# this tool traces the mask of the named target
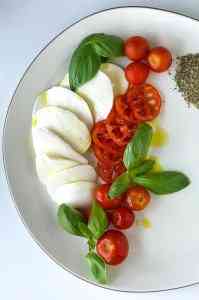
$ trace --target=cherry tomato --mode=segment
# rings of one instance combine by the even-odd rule
[[[128,65],[125,69],[125,74],[126,78],[129,82],[130,83],[134,85],[138,85],[143,84],[146,80],[149,74],[149,66],[144,63],[140,62],[136,62]]]
[[[119,197],[111,199],[109,198],[108,194],[110,187],[110,185],[108,184],[103,184],[96,188],[95,195],[96,199],[104,209],[111,209],[116,208],[120,206],[122,201],[123,201],[123,197]]]
[[[135,37],[131,37],[125,42],[124,51],[126,56],[131,60],[138,61],[144,59],[147,55],[150,49],[148,41],[144,38],[140,36],[133,36]]]
[[[129,189],[126,196],[126,201],[129,208],[133,210],[138,211],[142,210],[149,204],[151,197],[148,191],[144,188],[140,186],[136,186]]]
[[[148,56],[148,62],[150,66],[151,69],[156,72],[163,72],[167,70],[169,70],[168,69],[172,63],[172,56],[169,50],[163,47],[156,47],[151,50]]]
[[[161,107],[161,98],[159,93],[152,85],[148,84],[144,84],[143,86],[134,87],[130,89],[129,90],[127,94],[127,100],[133,111],[134,117],[137,121],[141,121],[142,122],[146,121],[150,121],[157,117],[159,115]]]
[[[97,249],[97,253],[104,259],[107,264],[113,265],[117,265],[124,261],[124,259],[128,256],[128,252],[129,248],[128,241],[126,237],[122,232],[115,230],[107,230],[97,242],[96,249]]]
[[[127,208],[125,207],[121,207],[119,208],[118,208],[111,210],[110,215],[110,219],[112,224],[118,229],[127,229],[132,226],[133,222],[134,224],[135,217],[133,212]]]

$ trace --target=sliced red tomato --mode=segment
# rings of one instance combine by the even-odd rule
[[[111,113],[109,115],[107,119],[106,124],[107,131],[112,140],[119,146],[122,147],[126,146],[129,141],[135,132],[137,128],[137,124],[128,122],[123,119],[119,116],[118,115],[114,108]]]
[[[126,170],[124,165],[122,161],[123,153],[121,156],[121,160],[113,164],[114,163],[110,163],[98,162],[97,167],[97,172],[101,179],[102,179],[107,183],[112,183],[116,177],[117,178],[120,175]]]
[[[159,93],[156,88],[149,84],[144,84],[144,85],[137,87],[133,87],[128,90],[127,96],[127,100],[133,111],[134,118],[138,121],[142,122],[146,121],[150,121],[157,117],[159,115],[161,107],[161,98]]]
[[[117,151],[108,151],[108,150],[94,144],[93,143],[92,148],[97,159],[101,162],[105,164],[112,164],[116,163],[121,160],[122,155],[123,157],[124,148],[119,148],[119,150]]]
[[[122,96],[118,96],[115,100],[115,110],[120,118],[126,121],[132,123],[130,122],[134,123],[135,121],[132,111],[132,110],[127,101],[127,99],[126,95],[120,95]]]
[[[118,146],[110,137],[107,130],[105,121],[99,121],[101,122],[97,122],[93,128],[92,133],[92,139],[94,144],[104,149],[112,152],[117,151],[119,151],[119,147]]]

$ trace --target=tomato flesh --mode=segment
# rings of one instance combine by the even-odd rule
[[[172,62],[172,56],[169,50],[163,47],[156,47],[151,50],[148,56],[148,62],[151,69],[156,72],[163,72],[167,70],[171,66]]]
[[[125,207],[121,207],[119,208],[113,209],[110,213],[110,219],[113,225],[118,229],[127,229],[131,227],[134,222],[135,218],[134,214],[132,211]]]
[[[110,189],[110,185],[108,184],[103,184],[96,188],[95,195],[96,199],[104,209],[111,209],[116,208],[120,206],[123,200],[123,197],[119,197],[111,199],[110,198],[108,195],[109,189]]]
[[[152,85],[148,84],[144,84],[144,85],[138,87],[134,87],[130,88],[127,94],[127,100],[132,109],[134,117],[137,121],[138,122],[139,121],[143,122],[150,121],[157,117],[159,115],[161,107],[161,98],[159,92]]]
[[[125,69],[125,74],[126,78],[130,84],[137,85],[143,84],[146,80],[149,74],[149,66],[144,63],[140,62],[136,62],[128,65]]]
[[[107,264],[112,265],[117,265],[123,262],[124,260],[128,255],[129,248],[128,241],[126,237],[122,232],[115,230],[107,230],[97,242],[96,248],[97,250],[98,255],[99,255],[104,259]]]
[[[139,36],[135,36],[128,38],[125,43],[124,50],[126,56],[131,60],[138,61],[144,59],[147,55],[149,51],[149,44],[147,40],[143,37]]]
[[[127,192],[126,199],[127,206],[134,211],[139,211],[144,209],[149,203],[151,199],[151,197],[148,191],[144,188],[140,186],[130,188]]]

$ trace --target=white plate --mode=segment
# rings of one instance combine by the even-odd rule
[[[83,240],[65,233],[58,227],[56,219],[56,209],[37,177],[31,147],[30,131],[32,110],[35,98],[37,94],[58,82],[63,76],[72,52],[82,38],[92,33],[101,32],[118,35],[124,38],[137,34],[147,37],[153,45],[162,45],[168,47],[174,55],[181,55],[186,53],[199,51],[199,22],[190,18],[168,12],[146,8],[129,7],[112,9],[92,15],[71,26],[60,34],[43,49],[27,69],[16,90],[9,107],[4,129],[3,143],[4,165],[9,186],[18,211],[22,219],[34,238],[50,257],[67,270],[79,277],[93,283],[87,276],[87,266],[84,260],[86,244]],[[198,141],[199,111],[191,107],[189,108],[176,90],[172,78],[167,74],[150,76],[149,81],[155,84],[160,90],[165,101],[165,109],[162,114],[161,121],[162,126],[166,128],[169,134],[169,144],[157,152],[166,168],[181,170],[190,176],[192,183],[186,190],[173,195],[161,197],[154,197],[151,205],[138,218],[145,216],[152,222],[152,228],[145,230],[140,226],[134,227],[126,232],[130,241],[130,253],[128,258],[120,267],[110,268],[111,280],[108,288],[123,291],[154,291],[172,289],[197,283],[199,279],[199,188],[198,180],[199,176],[199,145]]]

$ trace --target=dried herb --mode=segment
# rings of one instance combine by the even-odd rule
[[[182,56],[177,58],[177,64],[176,68],[175,79],[177,86],[179,90],[182,94],[185,100],[189,103],[194,105],[195,107],[199,108],[199,53],[195,54],[190,54]]]

